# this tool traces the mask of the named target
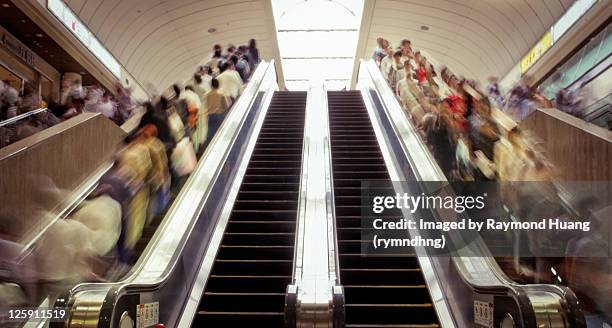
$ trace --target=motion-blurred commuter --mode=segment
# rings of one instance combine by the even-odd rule
[[[223,62],[222,49],[221,45],[217,44],[215,44],[213,48],[213,52],[210,59],[207,64],[208,68],[209,66],[213,72],[213,76],[217,76],[220,72],[220,67]]]
[[[136,100],[132,96],[132,89],[124,87],[121,83],[115,83],[116,99],[116,104],[118,115],[118,120],[122,123],[128,120],[131,116],[137,106]]]
[[[404,78],[404,72],[405,74],[404,66],[401,60],[402,53],[399,50],[393,53],[393,61],[390,66],[388,74],[387,79],[394,93],[396,92],[398,83],[400,81]]]
[[[504,108],[505,103],[505,99],[503,96],[498,83],[498,78],[493,76],[492,76],[488,78],[489,83],[486,89],[487,94],[496,104],[499,109]]]
[[[221,73],[217,78],[220,86],[218,91],[230,99],[230,103],[233,104],[236,100],[240,94],[242,90],[242,80],[239,74],[235,69],[234,64],[234,60],[230,60],[221,66]]]
[[[380,66],[380,64],[383,58],[387,55],[386,52],[385,40],[381,37],[377,37],[377,46],[374,50],[372,56],[372,57],[378,66]]]
[[[404,64],[404,76],[397,84],[396,92],[404,108],[411,116],[416,123],[419,125],[425,114],[418,99],[421,93],[416,84],[412,79],[412,67],[407,60]]]
[[[226,115],[227,111],[229,107],[226,96],[220,92],[220,81],[214,78],[211,82],[212,89],[206,94],[205,98],[205,102],[206,106],[205,111],[208,116],[208,135],[206,138],[207,142],[210,142],[216,133],[224,119]]]
[[[252,71],[254,71],[259,64],[261,60],[259,52],[259,49],[257,48],[256,41],[255,39],[251,39],[249,40],[248,51],[248,55],[249,63],[251,67]]]
[[[556,93],[555,98],[555,107],[560,110],[576,117],[582,118],[584,114],[584,104],[583,106],[584,97],[582,92],[582,88],[562,88]]]

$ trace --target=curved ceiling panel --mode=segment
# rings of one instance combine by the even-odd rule
[[[367,32],[361,33],[362,53],[357,53],[357,58],[369,58],[375,47],[377,37],[385,37],[396,47],[403,38],[411,39],[415,50],[420,49],[429,54],[436,62],[448,66],[455,72],[483,82],[491,75],[502,76],[508,72],[566,10],[574,0],[389,0],[368,0],[366,4],[363,23],[370,25],[361,27]]]
[[[141,84],[151,84],[159,90],[163,90],[176,81],[184,81],[194,72],[196,67],[207,60],[214,44],[232,44],[239,45],[246,44],[251,37],[257,39],[261,57],[267,60],[274,58],[279,62],[273,16],[269,0],[64,0],[106,47]],[[211,28],[217,29],[213,33],[208,32]]]

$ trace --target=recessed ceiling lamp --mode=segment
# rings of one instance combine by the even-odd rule
[[[429,29],[429,27],[424,25],[419,28],[424,31],[428,31]]]
[[[2,7],[7,8],[11,7],[10,6],[8,3],[4,3],[3,2]]]
[[[39,33],[34,34],[37,36],[35,37],[42,38],[43,38],[43,34]]]
[[[25,24],[26,23],[28,22],[24,19],[22,19],[21,22]]]
[[[213,33],[217,31],[217,29],[215,28],[209,28],[208,31],[208,33]]]

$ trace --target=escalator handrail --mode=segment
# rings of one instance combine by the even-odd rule
[[[568,320],[572,326],[580,326],[582,313],[578,308],[578,302],[574,294],[568,288],[555,285],[536,284],[530,285],[520,285],[509,279],[499,266],[482,240],[478,239],[475,247],[469,247],[478,253],[470,257],[452,256],[452,261],[463,280],[474,290],[480,293],[505,293],[513,297],[520,306],[522,311],[531,311],[525,314],[537,320],[534,306],[529,299],[529,294],[549,293],[555,295],[563,306],[565,311],[572,312]],[[395,134],[400,141],[403,153],[410,163],[411,169],[417,177],[417,181],[447,181],[428,148],[416,133],[416,130],[402,109],[378,68],[372,60],[366,62],[362,60],[359,68],[366,71],[370,82],[382,103],[384,112],[389,118]],[[468,272],[467,267],[483,269],[487,272],[478,272],[475,276]],[[391,110],[402,115],[396,116],[397,120],[391,118]],[[480,261],[480,265],[473,265],[473,261]],[[405,143],[408,138],[410,144]]]
[[[44,112],[48,110],[48,108],[40,108],[35,110],[29,111],[14,117],[1,121],[0,122],[0,127],[2,127],[10,125],[34,115],[36,115]]]
[[[242,95],[230,111],[193,172],[183,187],[148,245],[128,275],[120,281],[109,283],[86,283],[80,284],[71,289],[66,297],[62,297],[56,302],[56,306],[69,306],[75,304],[75,298],[82,294],[87,298],[94,296],[105,298],[97,300],[99,306],[101,302],[110,303],[105,297],[111,292],[115,302],[127,289],[138,290],[154,290],[162,286],[176,268],[178,260],[187,241],[193,232],[192,227],[198,219],[203,205],[210,196],[211,189],[223,169],[229,153],[242,126],[264,82],[274,71],[274,60],[269,63],[261,62]]]

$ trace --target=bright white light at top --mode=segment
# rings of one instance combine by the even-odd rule
[[[307,90],[309,80],[326,80],[327,89],[336,90],[349,86],[355,55],[363,7],[363,0],[272,0],[280,52],[287,89],[292,90]]]

